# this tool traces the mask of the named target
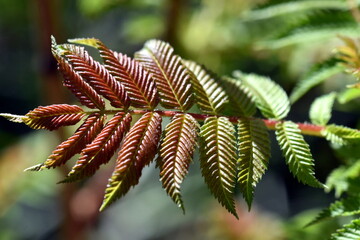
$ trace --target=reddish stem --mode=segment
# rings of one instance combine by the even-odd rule
[[[323,137],[322,133],[321,132],[326,128],[323,126],[321,126],[308,123],[296,123],[303,134],[312,136]],[[161,110],[154,110],[154,112],[156,112],[162,116],[167,117],[172,117],[176,115],[177,114],[183,114],[184,112],[177,111]],[[262,119],[263,123],[264,122],[268,129],[273,130],[275,130],[276,124],[284,121],[266,119]],[[189,113],[185,113],[194,117],[196,120],[203,121],[207,118],[210,117],[217,116],[215,115],[205,114]],[[128,112],[132,114],[138,115],[142,115],[153,110],[129,110]],[[237,123],[239,119],[243,119],[247,117],[243,117],[229,116],[230,117],[226,117],[232,122]],[[117,112],[120,110],[107,110],[103,113],[108,114],[112,114]]]

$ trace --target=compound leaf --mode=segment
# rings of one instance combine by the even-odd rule
[[[196,143],[199,126],[196,120],[191,115],[185,114],[176,114],[164,131],[165,134],[160,147],[158,162],[158,165],[160,169],[160,180],[162,181],[163,187],[175,203],[184,210],[183,202],[181,198],[180,187],[188,171],[189,165],[192,159]]]
[[[295,177],[301,182],[309,185],[315,187],[323,187],[323,185],[315,178],[314,173],[314,161],[310,151],[309,145],[305,141],[301,132],[301,131],[295,123],[288,121],[284,121],[286,122],[281,122],[276,125],[276,136],[279,144],[290,170]]]
[[[225,117],[210,117],[206,119],[200,131],[200,164],[203,176],[211,192],[226,209],[236,217],[237,217],[233,196],[236,179],[236,148],[235,129],[232,123]]]

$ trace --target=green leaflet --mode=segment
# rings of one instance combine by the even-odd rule
[[[238,217],[235,209],[235,205],[233,197],[236,179],[236,148],[235,129],[232,123],[226,117],[208,117],[200,130],[200,166],[205,180],[211,192],[226,209],[236,217]]]
[[[276,125],[276,135],[279,145],[282,150],[288,166],[290,170],[297,179],[301,182],[309,185],[315,187],[323,187],[323,185],[315,178],[314,173],[314,161],[312,156],[308,145],[305,141],[301,132],[297,125],[293,122],[285,121]]]
[[[352,220],[350,224],[344,225],[342,229],[337,230],[337,232],[332,234],[331,236],[331,240],[359,240],[360,238],[360,219],[354,219],[356,220]]]
[[[340,64],[338,64],[338,60],[334,59],[329,59],[325,61],[316,65],[297,83],[289,97],[291,103],[294,103],[310,90],[312,88],[320,84],[329,78],[335,75],[344,71],[344,67]]]
[[[184,63],[187,67],[195,75],[191,80],[192,86],[195,96],[198,105],[203,113],[216,115],[220,114],[224,106],[228,101],[228,96],[219,84],[215,75],[209,71],[204,67],[194,62],[190,61],[185,61]]]
[[[234,73],[234,74],[237,79],[241,80],[242,83],[248,88],[250,93],[255,97],[255,102],[257,106],[263,115],[267,118],[279,120],[286,117],[290,109],[290,103],[288,98],[284,90],[277,84],[270,79],[269,78],[253,74],[244,74],[238,71]]]
[[[322,133],[326,138],[329,141],[335,144],[343,145],[345,144],[359,142],[360,140],[360,131],[358,130],[332,124],[327,126],[326,126],[325,130],[322,131]]]
[[[312,123],[315,124],[324,126],[327,124],[331,117],[331,113],[334,102],[336,97],[336,93],[332,91],[332,93],[327,94],[317,98],[312,104],[310,108],[309,116],[311,120]]]
[[[254,98],[250,93],[248,88],[242,84],[241,85],[241,81],[226,77],[222,78],[221,79],[221,84],[224,88],[230,100],[229,104],[227,104],[230,114],[228,115],[244,116],[249,117],[254,115],[256,111],[256,107]]]
[[[342,91],[338,94],[338,100],[340,104],[345,104],[353,100],[360,98],[360,89],[356,88],[350,88]]]
[[[177,114],[167,126],[164,132],[164,137],[161,143],[158,161],[157,163],[160,169],[160,179],[163,183],[163,187],[175,203],[184,210],[183,202],[181,197],[180,186],[185,177],[188,172],[189,165],[192,160],[193,153],[196,145],[199,126],[198,122],[190,115],[186,114]]]
[[[270,159],[270,144],[268,131],[263,121],[258,119],[243,119],[238,121],[238,150],[239,154],[238,165],[239,169],[238,176],[238,182],[242,193],[250,209],[253,198],[254,190],[259,181],[267,168],[269,157]]]
[[[340,200],[333,203],[327,208],[323,209],[317,216],[316,218],[305,226],[309,226],[317,223],[324,220],[332,217],[345,216],[350,216],[358,214],[360,214],[360,196],[358,195],[356,196],[350,196],[346,198]]]
[[[335,197],[339,197],[345,192],[349,192],[347,193],[354,192],[360,192],[358,191],[352,191],[353,187],[354,189],[354,184],[358,185],[357,189],[360,185],[356,183],[359,182],[360,172],[360,162],[359,160],[347,166],[342,166],[335,169],[328,175],[326,182],[326,186],[328,186],[327,192],[331,192],[329,191],[333,190],[335,191]]]

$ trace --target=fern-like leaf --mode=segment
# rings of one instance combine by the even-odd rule
[[[135,54],[135,59],[141,63],[152,74],[158,89],[160,97],[160,102],[163,107],[173,109],[179,109],[186,112],[193,104],[193,98],[191,86],[191,75],[188,69],[183,64],[179,56],[174,54],[173,48],[168,44],[159,40],[151,40],[145,43],[144,48]]]
[[[73,68],[65,59],[59,56],[54,55],[58,62],[58,68],[64,78],[63,85],[67,87],[79,100],[81,104],[90,108],[94,108],[103,109],[105,108],[105,102],[97,92],[86,82],[84,80]]]
[[[327,124],[331,117],[331,113],[334,102],[336,97],[336,94],[337,93],[333,92],[317,98],[312,104],[310,108],[310,112],[309,113],[311,121],[314,124],[321,125],[325,126]]]
[[[290,109],[290,103],[288,98],[284,90],[277,84],[271,80],[269,78],[253,74],[244,74],[240,72],[235,72],[235,77],[239,79],[249,90],[251,94],[255,97],[255,102],[257,106],[265,117],[278,120],[282,119],[287,116]]]
[[[290,170],[295,177],[301,182],[309,185],[315,187],[323,187],[323,185],[315,178],[314,173],[314,161],[310,151],[309,145],[305,141],[301,132],[301,131],[295,123],[287,121],[276,124],[276,136],[279,144]]]
[[[185,114],[176,114],[166,128],[164,137],[161,144],[158,161],[158,165],[160,169],[160,178],[164,188],[168,194],[177,205],[184,210],[183,202],[181,197],[180,186],[188,171],[189,165],[192,159],[192,156],[196,145],[199,126],[196,120],[191,115]]]
[[[238,176],[238,183],[250,210],[253,198],[254,190],[257,184],[263,175],[267,167],[270,156],[270,144],[268,131],[263,121],[256,119],[257,120],[247,119],[242,119],[238,121],[238,150],[239,154],[238,165],[239,169]]]
[[[111,178],[110,178],[107,186],[103,203],[100,209],[101,211],[107,207],[116,200],[128,192],[130,188],[138,183],[143,167],[149,164],[153,159],[157,152],[157,148],[161,133],[161,124],[162,120],[159,114],[150,112],[143,115],[134,125],[126,136],[117,157],[116,166]]]
[[[343,216],[350,216],[360,214],[360,199],[358,195],[356,196],[350,196],[346,198],[337,201],[333,203],[327,208],[324,209],[315,217],[316,218],[306,225],[307,226],[308,226],[312,225],[329,218]]]
[[[78,160],[75,165],[69,173],[66,179],[60,182],[70,182],[74,181],[88,177],[92,175],[99,169],[100,165],[107,163],[114,154],[117,148],[119,147],[122,140],[125,135],[130,127],[130,125],[132,118],[129,113],[124,116],[124,113],[119,112],[112,117],[101,131],[91,143],[86,146],[81,152],[81,156]]]
[[[194,76],[191,81],[195,95],[196,101],[202,112],[208,114],[212,114],[216,115],[220,114],[224,106],[228,101],[228,97],[222,87],[218,84],[216,76],[208,70],[196,63],[191,61],[185,61],[185,64],[190,71],[194,74]]]
[[[350,224],[348,224],[344,225],[342,229],[337,230],[337,232],[332,234],[331,236],[331,240],[359,240],[360,238],[360,219],[353,219]]]
[[[239,81],[235,79],[225,77],[221,79],[221,86],[223,86],[229,98],[229,104],[227,104],[227,106],[230,112],[230,115],[243,116],[249,117],[254,115],[256,111],[256,107],[254,98],[250,93],[249,89],[245,86]]]
[[[237,217],[233,196],[236,179],[236,148],[235,129],[232,123],[225,117],[210,117],[206,119],[200,131],[200,164],[203,176],[211,192],[226,209],[236,217]]]
[[[320,84],[329,78],[337,74],[342,72],[345,68],[341,64],[340,65],[338,60],[334,59],[330,59],[316,65],[297,83],[289,97],[291,103],[294,103],[311,89],[316,86]]]
[[[360,140],[360,131],[355,129],[353,129],[346,127],[332,124],[327,126],[326,127],[322,132],[322,133],[326,138],[329,141],[335,144],[344,145],[350,143],[358,143]]]
[[[79,73],[80,76],[89,83],[90,86],[96,90],[99,94],[103,96],[110,101],[111,105],[118,108],[128,108],[130,104],[130,100],[125,90],[123,85],[112,76],[105,67],[91,57],[83,47],[72,45],[62,45],[57,48],[61,48],[62,51],[57,51],[60,55],[65,57],[67,61],[71,63],[74,70]]]
[[[34,129],[41,129],[54,130],[60,128],[58,127],[73,125],[79,122],[85,115],[84,110],[80,107],[75,105],[61,104],[56,104],[52,105],[46,106],[41,106],[27,113],[22,120],[25,124]]]
[[[75,132],[73,135],[59,145],[57,147],[47,159],[44,163],[31,167],[25,170],[39,171],[47,168],[54,168],[60,166],[64,164],[72,157],[76,154],[81,152],[81,150],[85,148],[86,145],[92,142],[96,135],[100,132],[103,127],[104,117],[97,113],[93,113],[84,122]]]
[[[159,98],[157,92],[156,86],[151,74],[146,71],[143,66],[136,61],[125,55],[112,51],[105,46],[100,40],[92,38],[87,38],[83,39],[73,39],[68,42],[83,44],[97,48],[99,50],[100,54],[104,61],[106,68],[115,79],[121,82],[124,86],[127,93],[130,98],[132,106],[140,108],[147,108],[154,109],[159,102]]]

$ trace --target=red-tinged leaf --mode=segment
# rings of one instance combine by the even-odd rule
[[[30,127],[36,129],[43,129],[54,130],[60,128],[58,127],[73,125],[80,121],[84,117],[85,113],[84,113],[83,109],[78,106],[74,105],[62,104],[55,104],[57,105],[41,106],[27,113],[23,119],[23,122]]]
[[[130,104],[130,100],[123,86],[120,82],[115,80],[114,78],[103,65],[96,61],[90,56],[88,54],[83,47],[76,46],[72,45],[63,45],[64,50],[62,53],[72,65],[74,70],[88,82],[99,94],[103,96],[110,101],[111,105],[118,108],[128,108]]]
[[[131,187],[138,184],[142,169],[152,161],[157,152],[157,148],[161,133],[161,116],[155,112],[148,112],[142,116],[130,130],[124,140],[124,142],[119,152],[115,169],[112,176],[109,180],[106,191],[103,203],[100,210],[103,210],[116,200],[128,192]]]
[[[192,159],[196,143],[199,126],[198,122],[190,115],[186,114],[177,114],[167,126],[165,130],[165,135],[160,148],[160,155],[158,160],[158,164],[160,168],[160,178],[163,184],[163,187],[175,203],[184,210],[183,202],[181,198],[180,186],[188,171],[189,165]]]
[[[104,101],[98,93],[86,82],[84,80],[77,72],[75,72],[71,65],[61,57],[57,56],[56,58],[58,62],[58,67],[64,78],[63,84],[77,97],[82,104],[90,108],[104,109],[105,105]]]
[[[68,175],[68,177],[61,182],[70,182],[78,180],[92,175],[99,169],[100,165],[107,163],[111,158],[114,154],[116,150],[120,145],[123,138],[130,127],[130,125],[132,118],[130,114],[117,113],[114,117],[109,120],[106,125],[102,130],[91,143],[87,145],[85,149],[82,149],[81,156],[72,169]]]
[[[135,107],[142,108],[147,108],[154,109],[158,103],[159,99],[155,83],[152,78],[151,74],[146,71],[141,64],[127,56],[120,53],[114,52],[107,47],[100,40],[93,38],[83,38],[79,39],[75,39],[69,40],[69,42],[82,44],[93,47],[98,48],[100,55],[104,61],[104,64],[106,68],[115,79],[119,81],[124,85],[125,89],[129,96],[131,101],[131,105]]]
[[[84,122],[75,132],[73,135],[59,145],[57,147],[47,159],[44,163],[31,167],[25,170],[37,171],[42,170],[46,168],[54,168],[60,166],[64,164],[72,157],[76,154],[81,152],[81,150],[85,148],[86,145],[92,142],[92,141],[97,135],[103,127],[104,117],[97,113],[93,113]]]
[[[141,63],[152,74],[158,89],[160,97],[160,102],[163,107],[173,109],[179,109],[183,111],[190,109],[193,104],[193,98],[190,81],[191,77],[189,70],[184,66],[179,56],[174,54],[173,48],[167,43],[157,40],[149,40],[145,45],[143,49],[135,54],[135,59]]]

